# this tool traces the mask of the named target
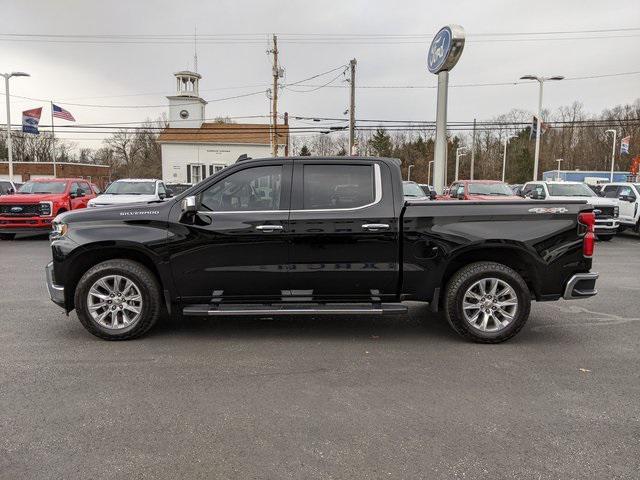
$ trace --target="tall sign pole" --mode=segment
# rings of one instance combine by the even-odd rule
[[[438,194],[442,194],[445,181],[445,171],[447,160],[447,140],[446,133],[448,90],[449,71],[456,65],[463,51],[465,40],[464,29],[458,25],[448,25],[439,30],[435,36],[428,51],[427,62],[428,70],[432,73],[438,75],[437,109],[436,118],[436,133],[433,176],[433,184]]]

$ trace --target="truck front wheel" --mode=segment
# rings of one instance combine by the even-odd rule
[[[154,275],[144,266],[134,261],[121,259],[105,261],[94,266],[84,274],[77,285],[74,298],[76,311],[82,325],[92,334],[105,340],[123,340],[135,338],[143,335],[149,331],[157,321],[162,311],[162,300],[159,283]]]
[[[467,265],[454,274],[447,286],[445,301],[445,312],[447,320],[456,332],[466,338],[479,343],[499,343],[512,337],[520,331],[528,319],[531,301],[529,289],[520,275],[514,270],[502,264],[491,262],[478,262]]]

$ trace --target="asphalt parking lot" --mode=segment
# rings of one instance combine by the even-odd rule
[[[127,342],[104,342],[88,334],[73,313],[69,318],[48,300],[42,271],[51,256],[46,239],[23,239],[0,243],[0,337],[0,479],[70,478],[297,478],[519,478],[639,478],[640,461],[640,236],[627,235],[597,245],[598,297],[583,301],[534,304],[529,323],[516,338],[502,345],[478,345],[461,341],[440,318],[420,319],[429,315],[427,306],[413,304],[409,317],[362,318],[190,319],[178,324],[163,324],[146,338]]]

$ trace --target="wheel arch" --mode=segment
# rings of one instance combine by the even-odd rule
[[[442,287],[440,291],[441,298],[445,294],[446,288],[444,288],[455,273],[466,265],[477,262],[489,261],[501,264],[513,269],[523,278],[531,293],[532,297],[539,298],[540,294],[540,279],[538,273],[540,266],[540,260],[538,260],[524,247],[516,245],[511,245],[489,246],[482,244],[464,250],[451,257],[443,273],[441,281]]]
[[[166,293],[168,279],[164,278],[158,267],[158,258],[152,253],[144,250],[134,245],[124,244],[113,245],[113,243],[105,245],[101,242],[83,246],[82,250],[72,257],[67,268],[67,275],[65,279],[65,292],[67,311],[72,311],[75,307],[74,303],[75,291],[80,279],[87,270],[100,263],[108,260],[121,259],[134,261],[144,266],[155,276],[159,283],[161,288],[160,296],[164,299],[165,304],[169,309],[169,300]]]

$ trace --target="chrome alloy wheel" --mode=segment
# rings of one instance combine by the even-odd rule
[[[515,290],[503,280],[495,278],[484,278],[472,284],[466,291],[463,298],[463,311],[465,319],[472,327],[484,332],[497,332],[507,327],[515,318],[518,306],[518,299]]]
[[[87,307],[93,319],[102,327],[113,330],[123,329],[136,323],[140,318],[143,304],[140,289],[132,280],[120,275],[107,275],[97,280],[91,287],[87,296]]]

